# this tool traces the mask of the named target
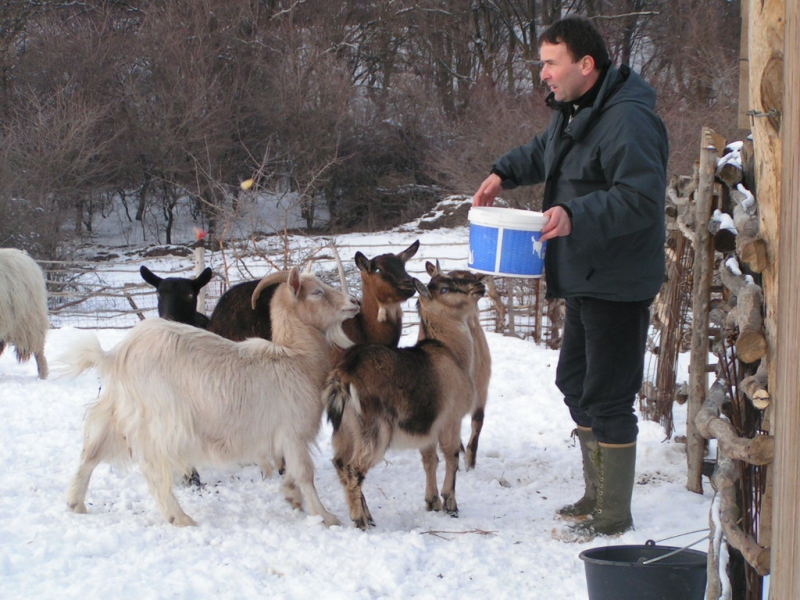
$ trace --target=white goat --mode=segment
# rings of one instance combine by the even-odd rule
[[[320,282],[315,276],[294,270],[267,277],[285,281],[273,295],[273,342],[256,338],[237,343],[192,326],[154,318],[139,323],[124,340],[109,352],[103,352],[96,338],[75,348],[65,360],[74,376],[96,365],[104,385],[99,400],[88,410],[81,464],[68,490],[67,503],[74,512],[86,513],[84,501],[92,471],[102,461],[137,460],[162,515],[177,527],[196,524],[179,506],[172,490],[173,475],[198,464],[286,464],[284,491],[288,502],[300,509],[304,497],[311,515],[321,515],[327,527],[340,523],[321,503],[313,482],[314,469],[310,451],[319,429],[322,410],[319,393],[331,366],[329,341],[346,347],[351,344],[341,329],[342,322],[358,312],[357,300]]]
[[[415,279],[419,300],[421,339],[412,348],[393,348],[375,344],[357,345],[347,350],[331,374],[323,391],[328,417],[333,425],[334,466],[345,489],[351,518],[356,526],[366,530],[374,523],[362,491],[362,484],[368,470],[381,460],[388,448],[418,448],[421,452],[426,478],[425,502],[428,510],[443,510],[455,517],[458,513],[455,492],[455,481],[459,455],[461,420],[473,407],[475,392],[473,380],[473,342],[468,322],[475,302],[467,293],[458,289],[448,277],[437,274],[426,287]],[[438,461],[437,446],[441,448],[446,464],[446,472],[440,500],[436,475]]]
[[[36,360],[39,379],[46,379],[48,375],[48,365],[44,354],[44,350],[47,333],[50,327],[48,315],[46,286],[42,271],[36,262],[24,251],[6,248],[0,250],[0,355],[8,344],[14,345],[18,362],[28,361],[32,354]]]

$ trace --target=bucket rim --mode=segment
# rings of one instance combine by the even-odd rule
[[[611,550],[638,550],[647,549],[651,551],[654,549],[663,550],[665,554],[674,551],[680,550],[682,554],[688,554],[698,559],[702,558],[703,562],[707,562],[707,553],[699,550],[693,549],[669,546],[661,546],[641,544],[637,545],[601,546],[587,549],[580,552],[579,557],[584,563],[596,565],[612,565],[640,567],[655,567],[660,565],[672,568],[676,566],[686,567],[694,565],[691,563],[680,563],[677,565],[673,562],[654,562],[650,564],[643,564],[639,561],[607,560],[603,560],[590,555],[594,552],[601,552]],[[697,566],[701,565],[698,561]]]
[[[548,221],[549,217],[544,216],[542,212],[501,207],[491,207],[483,206],[481,207],[470,207],[468,214],[468,221],[476,225],[494,227],[503,227],[511,229],[516,229],[525,231],[529,228],[536,231],[540,230]]]

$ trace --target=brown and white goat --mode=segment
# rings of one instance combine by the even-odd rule
[[[489,386],[491,375],[491,356],[486,337],[480,322],[478,302],[486,293],[485,279],[490,276],[466,270],[451,270],[445,274],[453,280],[453,286],[467,293],[474,303],[472,313],[468,322],[473,339],[473,349],[474,379],[476,391],[475,403],[471,412],[471,435],[465,451],[465,466],[468,471],[475,468],[480,434],[483,426]],[[435,266],[432,262],[426,262],[426,272],[433,277],[442,273],[437,259]]]
[[[340,523],[320,502],[313,480],[314,468],[309,449],[318,434],[322,412],[319,393],[331,368],[329,342],[349,346],[340,324],[355,314],[359,306],[353,298],[320,282],[315,276],[293,269],[275,292],[272,304],[274,342],[256,338],[237,343],[197,328],[161,319],[148,319],[137,325],[119,345],[105,353],[95,337],[78,346],[64,359],[74,376],[96,365],[103,384],[99,400],[88,409],[81,463],[67,493],[68,506],[75,512],[86,513],[84,501],[93,470],[102,461],[137,461],[165,520],[179,527],[196,524],[181,508],[173,493],[173,473],[185,473],[190,466],[206,463],[230,465],[286,462],[284,489],[287,501],[299,509],[304,498],[310,514],[321,515],[326,526]]]
[[[438,274],[426,286],[415,279],[422,336],[415,346],[408,348],[393,348],[375,344],[357,345],[347,350],[329,377],[323,392],[328,418],[333,426],[334,465],[345,490],[351,518],[357,527],[367,530],[374,523],[362,491],[362,485],[367,472],[382,459],[389,448],[415,448],[420,450],[426,477],[425,503],[428,510],[443,510],[456,517],[458,510],[455,494],[455,482],[459,456],[461,421],[474,404],[472,335],[468,324],[474,302],[467,294],[455,288],[449,278]],[[438,460],[437,447],[441,448],[447,466],[440,499],[436,475]]]
[[[399,254],[386,253],[369,260],[361,251],[355,253],[355,263],[359,270],[362,284],[361,311],[352,319],[344,323],[343,330],[354,343],[376,343],[397,348],[402,332],[402,303],[415,294],[414,280],[406,271],[405,266],[408,260],[415,255],[419,247],[418,239]]]

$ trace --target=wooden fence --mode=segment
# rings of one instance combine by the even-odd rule
[[[668,191],[668,280],[655,304],[654,325],[659,337],[657,382],[642,390],[651,412],[670,422],[672,403],[689,401],[687,429],[687,489],[702,493],[702,475],[709,475],[715,494],[709,519],[711,525],[707,598],[721,598],[725,568],[720,574],[721,543],[732,550],[726,572],[738,597],[754,600],[761,598],[762,578],[770,572],[771,512],[770,466],[774,455],[774,438],[767,433],[770,402],[761,274],[767,264],[766,247],[759,235],[758,204],[750,190],[754,188],[752,141],[729,145],[711,130],[703,129],[699,164],[693,176],[674,179]],[[687,349],[691,352],[688,390],[674,387],[677,355]],[[706,458],[710,439],[716,442],[716,456],[712,461]],[[705,467],[713,464],[713,476]],[[717,361],[709,365],[709,354]]]

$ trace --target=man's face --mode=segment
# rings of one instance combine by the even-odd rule
[[[565,43],[551,44],[544,41],[540,47],[540,59],[543,64],[540,76],[542,81],[549,86],[557,101],[570,102],[577,99],[589,90],[597,79],[597,74],[594,68],[594,61],[589,55],[574,62]]]

